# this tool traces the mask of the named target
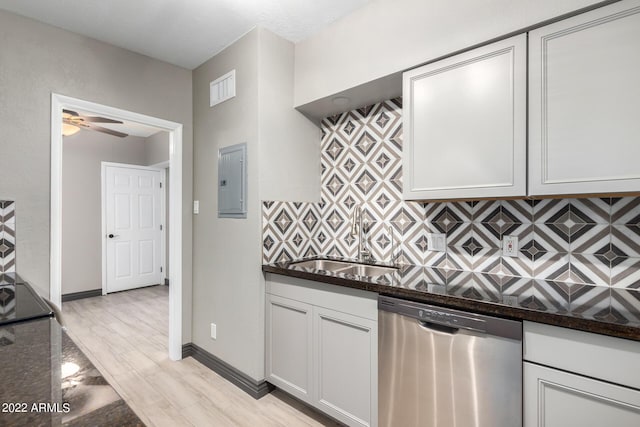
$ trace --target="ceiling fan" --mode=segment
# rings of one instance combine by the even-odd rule
[[[99,123],[122,124],[122,121],[96,116],[89,116],[81,115],[74,111],[64,109],[62,114],[63,118],[63,136],[69,136],[78,132],[81,128],[100,132],[122,138],[128,136],[128,134],[120,132],[97,125],[94,123]]]

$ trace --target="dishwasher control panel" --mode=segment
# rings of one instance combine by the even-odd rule
[[[425,309],[415,308],[417,316],[414,316],[422,321],[457,328],[475,330],[481,332],[485,332],[484,321],[470,317],[445,311],[441,309],[436,310],[430,309]],[[413,308],[409,306],[407,309],[412,310]]]
[[[405,300],[381,295],[378,300],[378,310],[393,312],[415,319],[426,324],[433,324],[461,330],[468,330],[483,333],[490,333],[500,335],[508,338],[521,339],[522,333],[522,326],[521,322],[473,313]]]

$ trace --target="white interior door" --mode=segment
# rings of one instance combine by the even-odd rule
[[[163,276],[161,246],[163,217],[161,208],[162,186],[162,170],[152,168],[123,165],[119,166],[104,165],[104,209],[106,265],[106,293],[125,290],[162,283]]]

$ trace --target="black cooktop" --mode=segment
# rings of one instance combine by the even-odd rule
[[[0,325],[3,325],[46,317],[52,317],[53,313],[41,297],[36,294],[29,284],[24,282],[16,274],[0,274]]]

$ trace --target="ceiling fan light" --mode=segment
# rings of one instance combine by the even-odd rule
[[[65,136],[70,136],[75,134],[80,131],[80,128],[76,126],[67,123],[63,123],[62,126],[62,135]]]

